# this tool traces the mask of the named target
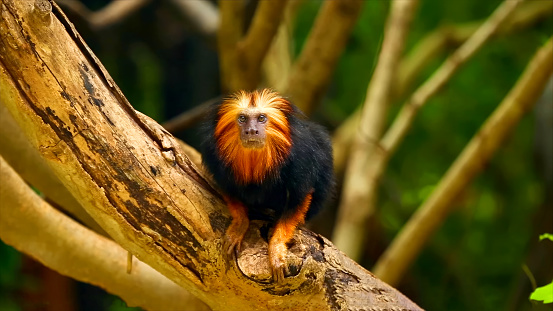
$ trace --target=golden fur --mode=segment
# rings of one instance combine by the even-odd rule
[[[293,108],[288,101],[270,90],[266,89],[260,91],[246,92],[242,91],[224,101],[218,112],[218,120],[215,131],[215,135],[219,155],[225,164],[231,167],[237,181],[244,184],[253,183],[259,184],[272,173],[276,171],[289,154],[292,143],[287,115],[293,112]],[[240,114],[252,109],[267,116],[266,135],[266,142],[264,147],[260,149],[250,149],[243,147],[240,141],[240,134],[237,119]]]

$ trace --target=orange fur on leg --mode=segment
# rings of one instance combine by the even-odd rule
[[[286,264],[286,257],[287,249],[286,245],[292,238],[298,225],[304,224],[306,214],[309,208],[312,198],[312,193],[309,193],[302,202],[300,206],[297,207],[292,215],[284,217],[277,222],[275,226],[274,231],[270,239],[268,250],[269,258],[274,281],[281,282],[283,281],[286,273],[288,273],[288,268]]]
[[[224,244],[223,248],[227,250],[227,254],[231,254],[235,247],[239,252],[241,249],[241,243],[244,236],[248,228],[249,224],[249,220],[246,207],[242,203],[238,201],[225,196],[224,198],[232,217],[232,221],[226,232]]]

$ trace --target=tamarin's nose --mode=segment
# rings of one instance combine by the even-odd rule
[[[246,130],[245,133],[247,135],[258,135],[259,133],[259,131],[252,128],[253,129]]]

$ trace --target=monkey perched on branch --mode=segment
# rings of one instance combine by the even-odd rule
[[[268,248],[270,264],[274,281],[281,282],[289,272],[285,261],[287,249],[286,244],[291,240],[296,229],[319,210],[332,191],[334,182],[331,144],[329,136],[322,127],[304,119],[299,109],[284,98],[268,89],[249,92],[241,91],[214,106],[205,124],[206,138],[202,146],[203,163],[211,173],[221,189],[233,220],[226,231],[224,247],[229,255],[236,249],[240,252],[241,242],[248,228],[250,219],[260,219],[269,220],[273,225]]]

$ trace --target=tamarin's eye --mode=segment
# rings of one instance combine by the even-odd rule
[[[238,120],[241,124],[242,123],[246,122],[246,117],[243,115],[239,115]]]
[[[262,123],[266,122],[267,118],[266,116],[262,114],[262,116],[261,114],[258,118],[258,122]]]

